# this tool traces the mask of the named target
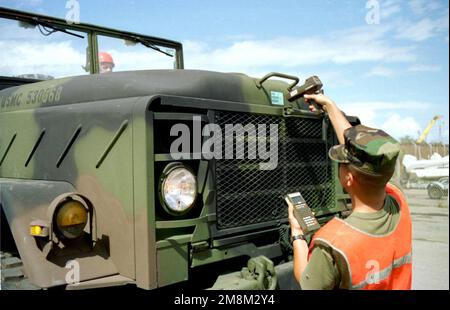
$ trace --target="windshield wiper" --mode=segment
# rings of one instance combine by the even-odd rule
[[[170,57],[173,57],[173,55],[160,49],[160,48],[141,38],[139,37],[129,36],[131,37],[126,37],[126,39],[131,39],[136,41],[147,47],[157,51]]]
[[[84,36],[71,32],[63,28],[61,28],[54,26],[35,17],[33,18],[32,19],[33,23],[37,25],[39,30],[43,36],[48,36],[56,32],[63,32],[70,35],[84,39]],[[51,30],[46,29],[46,28],[50,28]]]

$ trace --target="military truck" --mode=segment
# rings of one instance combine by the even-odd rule
[[[283,197],[286,193],[300,191],[322,225],[335,216],[344,216],[348,211],[348,196],[339,185],[335,164],[328,159],[327,150],[338,142],[326,113],[310,112],[302,98],[288,102],[289,93],[299,89],[299,78],[279,73],[271,73],[260,79],[241,74],[183,69],[183,50],[181,44],[174,41],[35,14],[0,8],[0,16],[19,31],[10,34],[22,34],[18,42],[2,35],[3,44],[22,44],[36,41],[34,51],[49,53],[62,46],[66,55],[76,55],[60,63],[23,67],[0,65],[0,157],[1,255],[3,289],[25,289],[63,287],[67,289],[85,289],[129,284],[145,290],[184,285],[201,289],[296,289],[293,279],[287,210]],[[99,74],[99,53],[102,49],[122,56],[121,62],[140,59],[139,64],[153,68],[127,68],[118,72]],[[156,54],[171,68],[153,69]],[[68,65],[84,72],[65,77]],[[82,46],[75,49],[68,39],[80,40]],[[41,43],[56,36],[64,42]],[[134,54],[125,49],[138,47],[140,51]],[[354,125],[360,121],[354,117],[348,117]],[[41,80],[42,75],[55,77]],[[100,42],[115,42],[111,46]],[[56,57],[46,57],[49,63]]]

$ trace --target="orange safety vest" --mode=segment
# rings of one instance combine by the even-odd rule
[[[372,235],[361,231],[338,218],[334,218],[321,228],[314,236],[309,248],[309,257],[315,245],[320,244],[330,247],[341,255],[346,263],[347,270],[351,285],[350,289],[381,290],[411,290],[412,276],[412,224],[407,202],[400,190],[389,183],[386,188],[386,193],[392,196],[399,203],[400,217],[396,227],[393,231],[385,235]]]

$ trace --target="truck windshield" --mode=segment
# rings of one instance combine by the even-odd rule
[[[35,15],[30,13],[9,10],[4,12],[0,12],[0,76],[28,78],[42,80],[87,74],[134,70],[182,68],[181,44],[172,41],[85,24],[68,25],[63,20]]]
[[[120,39],[104,36],[98,36],[99,64],[100,68],[99,72],[102,73],[113,71],[115,72],[120,71],[154,69],[172,69],[176,66],[175,62],[175,50],[170,48],[153,45],[149,47],[144,46],[142,43],[132,40]]]
[[[61,32],[52,32],[53,30],[47,27],[33,25],[7,19],[0,19],[0,76],[19,77],[41,79],[50,79],[60,77],[87,74],[81,65],[85,65],[86,57],[87,38],[82,32],[70,31],[85,38],[81,38]]]

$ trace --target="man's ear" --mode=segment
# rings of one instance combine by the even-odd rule
[[[347,171],[344,178],[345,182],[348,187],[350,187],[354,184],[355,180],[355,176],[349,171]]]

